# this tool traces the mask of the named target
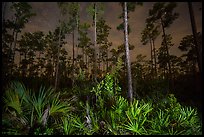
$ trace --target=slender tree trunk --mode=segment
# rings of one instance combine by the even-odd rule
[[[94,73],[93,71],[94,75],[94,82],[97,82],[97,65],[96,67],[97,61],[97,52],[96,54],[97,50],[97,35],[96,30],[97,28],[96,27],[97,19],[96,14],[97,10],[97,6],[95,2],[94,4],[94,48],[95,46],[94,55],[94,65],[93,63],[94,69],[93,67],[94,71],[93,69]]]
[[[51,73],[52,75],[51,74],[52,80],[54,78],[55,74],[55,61],[53,56],[52,59],[52,64],[53,68]]]
[[[72,66],[72,88],[74,85],[75,80],[74,82],[75,67],[74,69],[75,63],[75,53],[74,49],[75,43],[74,44],[75,41],[74,28],[72,34],[73,48],[72,47],[73,51],[73,55]]]
[[[2,2],[2,28],[3,26],[3,21],[5,18],[5,12],[7,4],[7,2]]]
[[[85,64],[87,68],[86,69],[88,70],[88,64],[87,55],[85,53]],[[88,72],[89,71],[87,71],[87,72]]]
[[[194,40],[195,45],[197,56],[197,60],[200,73],[202,70],[202,61],[201,63],[202,54],[198,53],[201,52],[200,47],[201,45],[198,44],[197,29],[195,21],[193,7],[192,6],[192,2],[188,2],[189,11],[190,15],[191,24]]]
[[[172,73],[170,61],[169,54],[169,52],[167,44],[165,30],[163,25],[163,21],[161,17],[162,32],[163,30],[164,44],[166,49],[167,59],[168,68],[169,74],[167,75],[169,83],[169,86],[171,87],[169,87],[171,90],[174,89],[174,86],[172,78]]]
[[[154,56],[154,63],[155,67],[154,65],[155,73],[155,77],[157,77],[157,67],[156,54],[155,48],[154,39],[152,39],[153,48]]]
[[[73,28],[72,36],[73,46],[72,51],[73,49],[73,57],[72,64],[74,68],[75,57],[75,53],[74,49],[75,43],[74,44],[75,40],[74,30]]]
[[[56,71],[55,80],[55,84],[54,89],[57,90],[58,83],[59,79],[58,81],[59,78],[58,77],[59,73],[58,75],[59,69],[59,58],[60,54],[59,56],[60,52],[61,38],[61,25],[59,28],[59,38],[58,42],[59,44],[57,54],[57,62]]]
[[[106,74],[108,71],[108,60],[109,62],[108,58],[109,59],[108,49],[107,47],[107,52],[106,65]]]
[[[127,2],[124,2],[124,28],[125,26],[124,30],[125,34],[124,37],[125,43],[126,57],[127,67],[128,83],[128,94],[130,103],[132,103],[133,99],[133,95],[132,82],[131,69],[131,65],[129,53],[129,49],[128,34],[128,26],[127,11]]]
[[[153,53],[152,55],[153,51],[153,46],[152,41],[149,35],[150,48],[151,52],[150,50],[151,54],[151,77],[155,77],[153,75]]]
[[[78,57],[78,53],[79,51],[78,46],[78,42],[79,28],[79,22],[78,13],[77,11],[76,18],[76,57]],[[80,62],[80,60],[76,60],[79,62]]]
[[[101,63],[100,52],[98,52],[98,61],[97,59],[98,63],[98,68],[100,72],[101,69]]]
[[[105,71],[106,66],[106,63],[104,59],[103,64],[103,76],[106,70]]]
[[[78,37],[79,31],[78,20],[78,16],[75,18],[77,18],[76,27],[77,27],[76,36],[76,58],[78,55],[78,49],[79,51],[78,46]],[[78,14],[77,13],[77,15],[78,15]]]
[[[95,50],[94,51],[94,60],[93,64],[94,62],[93,66],[93,70],[94,68],[93,72],[94,74],[93,75],[95,84],[96,82],[97,84],[97,23],[96,25],[97,21],[97,15],[96,17],[97,10],[97,6],[95,2],[94,4],[94,46]],[[97,96],[95,96],[95,100],[97,103]]]

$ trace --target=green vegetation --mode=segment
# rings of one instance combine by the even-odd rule
[[[131,105],[121,94],[121,89],[118,85],[115,74],[107,74],[105,78],[98,84],[85,94],[89,99],[81,100],[80,94],[72,95],[72,98],[63,99],[64,94],[61,92],[55,92],[50,88],[41,87],[38,92],[33,91],[26,89],[22,83],[16,82],[11,83],[3,96],[4,104],[2,118],[2,126],[3,134],[23,134],[46,135],[58,134],[67,135],[79,134],[88,135],[102,134],[103,135],[157,135],[161,134],[166,135],[193,135],[202,134],[202,123],[198,116],[197,110],[194,108],[180,105],[180,104],[172,93],[167,96],[160,97],[160,99],[156,99],[155,96],[139,100],[135,99]]]

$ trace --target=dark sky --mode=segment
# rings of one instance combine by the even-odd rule
[[[55,29],[58,24],[59,16],[59,9],[56,2],[28,2],[32,7],[32,11],[38,15],[31,18],[29,22],[24,29],[23,32],[27,32],[42,31],[46,33],[50,30],[51,32]],[[129,25],[130,25],[132,31],[129,36],[129,42],[136,47],[130,52],[131,56],[131,61],[135,60],[136,55],[141,54],[146,55],[150,59],[150,45],[143,45],[140,41],[141,37],[141,33],[145,26],[145,20],[148,16],[149,8],[150,10],[155,2],[144,2],[142,6],[137,6],[134,12],[130,13]],[[174,46],[170,48],[170,54],[180,56],[181,54],[178,48],[180,42],[183,37],[187,35],[192,34],[189,14],[187,2],[178,2],[175,11],[179,13],[179,18],[175,20],[171,26],[166,31],[167,34],[171,34],[173,38],[172,42],[174,43]],[[122,13],[121,7],[118,2],[105,2],[105,11],[103,15],[108,25],[112,28],[109,37],[109,41],[113,43],[113,47],[116,47],[122,44],[124,39],[122,31],[119,31],[115,28],[123,21],[117,17]],[[202,2],[192,2],[194,11],[197,29],[198,32],[202,32]],[[89,2],[81,2],[80,13],[81,22],[91,22],[92,18],[86,14],[86,9]],[[72,55],[71,48],[71,36],[67,36],[67,42],[68,42],[65,46],[68,51],[70,56]],[[161,35],[155,40],[156,48],[157,50],[161,44]],[[12,15],[8,9],[8,5],[6,15],[9,19]],[[90,36],[93,36],[93,28],[90,31]]]

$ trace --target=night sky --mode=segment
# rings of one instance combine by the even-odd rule
[[[59,9],[56,2],[28,2],[32,7],[32,11],[38,15],[31,18],[29,23],[27,23],[22,33],[27,32],[43,31],[46,35],[49,30],[53,32],[57,25],[58,27],[59,21],[58,23],[59,17]],[[145,26],[145,21],[148,16],[149,9],[152,9],[154,2],[143,2],[143,6],[136,6],[135,11],[130,13],[130,18],[128,21],[132,31],[129,36],[129,43],[135,46],[134,50],[130,51],[131,61],[135,60],[136,55],[141,54],[146,55],[148,60],[150,57],[150,47],[149,42],[147,45],[143,45],[140,41],[141,37],[141,33]],[[170,54],[180,56],[181,54],[180,50],[177,48],[182,38],[187,35],[191,35],[192,33],[189,13],[188,6],[187,2],[178,2],[175,11],[179,13],[179,18],[175,20],[171,26],[166,30],[166,34],[171,34],[173,38],[172,42],[174,43],[174,46],[170,48]],[[109,41],[113,43],[112,47],[116,47],[122,44],[124,40],[123,32],[116,29],[116,27],[123,21],[117,17],[122,13],[122,9],[118,2],[105,2],[105,10],[103,16],[107,23],[111,28],[109,37]],[[196,22],[197,30],[198,32],[202,32],[202,2],[192,2]],[[89,3],[87,2],[80,2],[80,19],[82,23],[87,22],[91,23],[92,19],[86,12],[86,8]],[[72,56],[72,47],[71,34],[66,37],[67,43],[65,46],[68,51],[69,56]],[[12,18],[12,14],[11,10],[8,10],[10,4],[7,4],[7,9],[5,14],[6,18]],[[157,50],[161,44],[161,33],[156,40],[155,43]],[[89,34],[93,39],[93,27]],[[19,35],[18,39],[21,37]]]

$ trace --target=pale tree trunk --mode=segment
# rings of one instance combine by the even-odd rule
[[[155,71],[155,77],[157,77],[157,67],[156,62],[157,64],[156,57],[156,50],[155,52],[156,49],[155,48],[154,39],[152,39],[153,48],[154,56],[154,63],[155,67],[154,65],[155,69],[154,67]]]
[[[73,46],[72,51],[73,49],[73,57],[72,64],[74,68],[74,64],[75,60],[74,62],[75,56],[74,45],[75,45],[74,41],[75,41],[74,29],[73,28],[72,36]],[[74,70],[74,69],[73,68],[73,70]]]
[[[79,62],[75,65],[79,64],[80,61],[80,59],[78,57],[79,50],[78,47],[78,42],[79,28],[79,22],[78,13],[77,11],[76,18],[76,37],[75,35],[76,39],[76,51],[75,55],[77,59],[76,62]],[[79,66],[80,66],[81,65],[79,65]]]
[[[87,69],[86,68],[87,72],[88,73],[89,73],[88,68],[89,70],[88,63],[88,58],[85,52],[85,62]]]
[[[152,41],[149,35],[150,48],[151,52],[150,50],[151,54],[151,77],[154,77],[153,72],[153,53],[152,55],[153,51],[153,46]]]
[[[59,71],[59,57],[60,55],[59,56],[60,52],[61,36],[61,25],[59,28],[59,39],[58,43],[59,43],[57,55],[57,62],[56,71],[55,80],[55,84],[54,89],[57,90],[58,83],[59,79],[58,77],[59,73],[58,75]]]
[[[53,68],[52,71],[51,76],[54,80],[55,72],[55,68],[53,67],[57,66],[54,64],[56,64],[53,56],[52,58],[52,64]]]
[[[78,14],[77,12],[76,19],[77,17],[76,25],[77,29],[76,34],[76,58],[78,55],[78,41],[79,27],[79,23],[78,18]]]
[[[97,20],[96,14],[97,10],[97,6],[95,2],[94,4],[94,48],[95,46],[94,55],[94,62],[93,66],[94,72],[93,71],[94,75],[94,82],[97,82],[97,40],[96,42],[97,38],[96,28],[97,30],[96,26]]]
[[[108,71],[108,63],[109,53],[108,55],[109,48],[107,48],[107,52],[106,65],[106,74]]]
[[[99,71],[101,68],[101,64],[100,60],[101,62],[100,53],[98,51],[98,61],[97,59],[98,63],[98,67]]]
[[[105,59],[104,58],[103,65],[103,75],[102,76],[106,75],[105,74],[105,72],[106,64]]]
[[[125,37],[124,41],[125,39],[125,47],[126,53],[125,51],[126,55],[127,68],[128,82],[128,94],[130,103],[132,103],[133,99],[133,93],[132,82],[131,69],[131,65],[129,53],[129,49],[128,38],[128,26],[127,11],[127,2],[124,2],[124,20],[125,34],[124,39]]]
[[[74,44],[75,39],[74,34],[74,28],[72,34],[73,48],[73,54],[72,67],[72,87],[73,87],[75,82],[74,79],[74,75],[75,71],[74,67],[75,61],[75,53],[74,48],[75,42]]]

